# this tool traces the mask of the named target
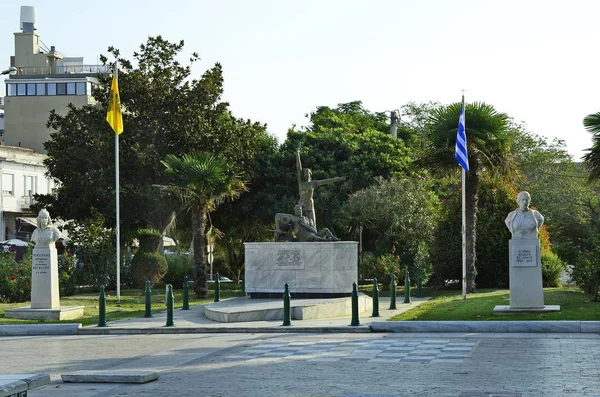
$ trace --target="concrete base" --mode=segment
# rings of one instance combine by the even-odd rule
[[[6,309],[4,314],[6,318],[12,318],[34,320],[49,320],[53,321],[62,320],[69,320],[82,318],[84,313],[84,306],[63,306],[52,309],[33,309],[29,306],[27,307],[11,309]]]
[[[141,384],[156,380],[160,377],[157,372],[149,371],[124,371],[120,370],[118,371],[80,371],[70,374],[62,374],[61,377],[64,382],[81,383],[134,383]]]
[[[50,376],[46,374],[10,374],[4,375],[0,374],[0,397],[18,395],[18,393],[25,393],[29,390],[49,384],[51,381]]]
[[[511,306],[505,305],[499,305],[494,307],[493,312],[496,315],[507,315],[530,314],[536,314],[550,312],[556,312],[560,311],[560,305],[546,305],[540,308],[511,308]]]
[[[206,319],[225,323],[257,321],[283,320],[283,299],[252,299],[245,297],[241,298],[230,299],[220,302],[206,304],[204,307]],[[290,300],[291,312],[291,318],[295,320],[307,320],[351,316],[351,297],[345,298]],[[362,293],[358,293],[359,313],[372,310],[372,298]]]

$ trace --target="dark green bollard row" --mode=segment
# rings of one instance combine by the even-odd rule
[[[184,275],[183,292],[183,301],[182,310],[189,310],[189,292],[188,277]]]
[[[215,286],[214,298],[214,302],[219,302],[220,300],[220,277],[219,273],[216,273]]]
[[[284,315],[283,322],[282,326],[291,326],[291,304],[290,299],[291,301],[289,290],[289,286],[286,282],[285,286],[283,298],[284,308]]]
[[[422,274],[419,270],[417,277],[417,290],[416,297],[421,298],[423,297],[422,284]]]
[[[350,326],[360,326],[359,317],[358,297],[356,281],[353,284],[352,297],[351,296],[352,307],[352,317]]]
[[[169,284],[167,286],[167,317],[166,326],[174,326],[174,297],[173,293],[172,286],[173,285]]]
[[[379,311],[379,292],[377,280],[376,278],[373,279],[372,298],[373,307],[372,310],[372,317],[378,317],[380,316]]]
[[[152,315],[151,302],[152,297],[151,293],[150,282],[149,280],[146,281],[145,298],[145,312],[144,317],[148,318],[153,316]]]
[[[105,289],[104,285],[101,285],[100,289],[99,302],[99,316],[98,327],[104,327],[107,325],[106,320],[106,302]]]
[[[404,301],[404,303],[410,303],[410,282],[409,273],[410,272],[406,271],[405,282]]]
[[[396,285],[395,276],[393,273],[391,277],[390,290],[390,305],[389,310],[393,310],[397,309],[396,302]]]

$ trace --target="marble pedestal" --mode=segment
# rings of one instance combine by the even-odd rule
[[[62,320],[79,318],[83,316],[83,306],[75,306],[61,307],[59,298],[58,267],[58,257],[56,248],[52,246],[46,247],[37,247],[33,248],[32,261],[31,296],[31,306],[22,308],[12,309],[5,310],[5,317],[25,319],[46,320]]]
[[[313,297],[317,298],[331,296],[349,296],[352,291],[352,283],[357,280],[358,264],[358,242],[286,242],[264,243],[245,243],[245,290],[253,297],[276,297],[268,294],[283,294],[284,286],[287,282],[292,296],[306,298]]]
[[[511,239],[509,242],[509,271],[510,293],[510,306],[496,306],[494,309],[494,314],[502,315],[506,314],[529,313],[556,311],[560,310],[560,305],[553,305],[545,306],[544,302],[540,248],[540,243],[539,239]]]

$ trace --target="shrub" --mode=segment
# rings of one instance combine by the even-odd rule
[[[164,257],[158,253],[154,252],[138,252],[134,257],[131,264],[132,272],[132,276],[134,287],[143,288],[145,287],[146,280],[150,280],[151,284],[153,284],[161,280],[167,271],[167,263]]]
[[[24,302],[30,300],[31,292],[31,279],[32,271],[30,263],[25,263],[17,264],[14,253],[4,253],[0,255],[0,302],[13,303]]]
[[[171,255],[166,255],[165,257],[167,264],[167,272],[163,278],[164,284],[172,284],[174,288],[183,288],[183,280],[184,276],[188,276],[189,279],[192,280],[192,276],[191,272],[192,268],[192,263],[191,259],[188,255],[178,254]]]
[[[548,250],[542,250],[541,254],[543,287],[557,287],[561,285],[560,278],[561,274],[564,269],[564,264],[560,258],[555,254]]]

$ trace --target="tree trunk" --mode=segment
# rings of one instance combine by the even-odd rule
[[[192,212],[193,243],[193,265],[194,291],[199,299],[208,299],[207,269],[207,259],[206,255],[207,251],[207,244],[205,231],[206,227],[207,213],[206,206],[201,206],[200,209]]]
[[[474,293],[476,289],[476,278],[477,274],[476,263],[476,233],[477,213],[478,193],[479,183],[476,166],[472,166],[466,177],[465,207],[466,217],[466,256],[467,278],[467,292]]]

